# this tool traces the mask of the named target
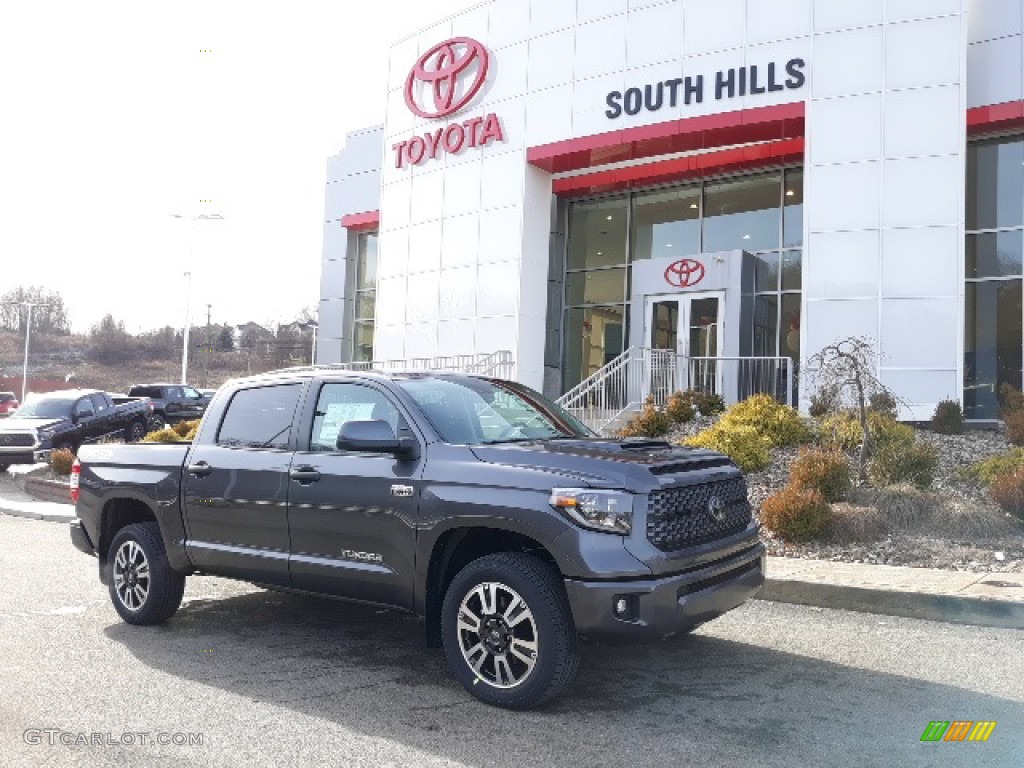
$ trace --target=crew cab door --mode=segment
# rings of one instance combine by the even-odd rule
[[[303,384],[289,383],[238,390],[231,398],[212,442],[194,444],[183,470],[182,484],[189,557],[199,570],[278,585],[289,585],[288,559],[289,545],[287,506],[289,483],[288,475],[292,459],[291,431]]]
[[[338,451],[335,443],[343,422],[356,419],[384,419],[399,435],[423,440],[412,430],[403,411],[385,390],[366,382],[338,381],[319,383],[310,390],[302,418],[305,434],[300,435],[291,473],[288,516],[291,540],[291,574],[294,587],[409,609],[413,608],[415,533],[423,458],[420,450],[416,458],[397,458],[393,454]]]

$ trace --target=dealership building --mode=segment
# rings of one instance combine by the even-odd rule
[[[812,389],[809,359],[825,346],[847,337],[868,338],[878,351],[878,377],[904,401],[904,417],[928,418],[939,400],[960,399],[969,419],[997,418],[999,386],[1021,387],[1024,256],[1024,0],[493,0],[438,23],[391,47],[384,124],[350,134],[344,149],[328,161],[318,363],[373,361],[396,366],[453,360],[478,371],[500,356],[517,379],[550,395],[602,396],[626,360],[631,361],[628,400],[657,378],[658,352],[702,362],[702,379],[672,382],[716,388],[731,399],[751,389],[738,381],[758,362],[805,409]]]

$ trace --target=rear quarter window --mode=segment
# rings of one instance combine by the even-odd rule
[[[240,390],[232,398],[219,428],[216,442],[218,446],[229,447],[288,449],[294,415],[301,392],[302,385],[297,383]]]

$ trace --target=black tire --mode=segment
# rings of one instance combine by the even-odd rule
[[[564,586],[557,572],[545,562],[531,555],[520,553],[497,553],[472,561],[455,576],[445,593],[442,611],[442,642],[450,671],[469,693],[484,703],[513,710],[531,709],[543,704],[561,693],[573,678],[579,663],[576,634]],[[474,620],[478,612],[482,619],[474,624],[487,633],[468,631],[466,622],[460,625],[460,618]],[[535,652],[525,651],[533,660],[532,669],[519,650],[526,647],[532,633]],[[479,662],[474,670],[468,655],[475,648],[482,649],[473,659]],[[525,605],[525,610],[515,610],[517,596]],[[495,651],[482,650],[493,639]],[[486,593],[491,610],[481,600]],[[509,617],[515,619],[511,625],[502,622]],[[505,673],[500,671],[499,660],[504,663]],[[493,622],[491,628],[485,629],[486,622]],[[520,652],[513,658],[513,648]]]
[[[2,472],[6,470],[10,465],[6,463],[0,463],[0,472]]]
[[[163,430],[167,425],[166,420],[159,414],[152,414],[148,420],[149,432]]]
[[[181,605],[186,577],[170,569],[158,525],[152,522],[131,524],[121,529],[115,536],[108,551],[107,564],[110,596],[116,610],[125,622],[137,625],[159,624],[170,618]],[[143,563],[148,564],[148,580],[139,574],[139,568]],[[134,572],[129,566],[135,565]],[[137,556],[141,551],[142,559]],[[124,560],[118,559],[123,554]]]
[[[125,430],[124,438],[126,442],[131,443],[138,442],[144,438],[148,431],[146,421],[139,419],[131,422]]]

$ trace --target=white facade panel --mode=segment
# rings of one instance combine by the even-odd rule
[[[917,227],[938,226],[963,220],[964,195],[963,190],[963,153],[944,157],[899,159],[888,161],[885,166],[883,205],[883,222],[886,227]]]
[[[1024,33],[1022,22],[1024,15],[1024,4],[1019,0],[979,0],[970,4],[968,22],[968,40],[970,44]]]
[[[883,132],[882,107],[883,98],[881,93],[871,93],[823,100],[815,104],[813,115],[813,126],[814,138],[808,150],[808,160],[815,165],[820,165],[881,159],[882,155]]]
[[[956,302],[960,289],[960,268],[963,238],[960,228],[955,226],[884,230],[882,238],[882,251],[884,255],[881,266],[882,295],[892,297],[945,297],[947,301]]]
[[[962,18],[958,15],[909,23],[887,25],[886,31],[885,60],[886,88],[894,89],[948,84],[959,84],[962,80],[961,50],[964,33]]]
[[[884,87],[884,31],[882,27],[870,27],[816,36],[814,45],[811,78],[814,96],[820,98],[881,91]]]
[[[574,53],[574,80],[582,80],[625,69],[628,25],[627,16],[611,16],[577,26]]]
[[[812,234],[808,246],[808,251],[814,254],[814,258],[808,261],[804,271],[804,276],[807,287],[805,294],[808,300],[831,298],[874,298],[878,296],[879,288],[880,236],[874,229],[861,231],[818,233]]]
[[[557,30],[571,29],[576,23],[577,4],[576,0],[529,0],[530,10],[530,33],[532,37],[542,36]]]
[[[680,45],[679,33],[683,26],[683,6],[678,3],[664,3],[631,11],[628,16],[626,46],[626,67],[631,69],[659,63],[681,59],[683,51]]]
[[[710,1],[684,3],[684,49],[689,55],[730,49],[743,48],[746,39],[747,0],[710,0]]]
[[[959,84],[898,91],[886,94],[885,103],[884,134],[885,157],[892,158],[935,155],[954,155],[962,152],[963,139],[962,120],[964,111]],[[928,126],[928,130],[921,130],[922,125]]]
[[[885,0],[858,0],[854,2],[836,2],[836,0],[814,0],[813,16],[816,33],[825,33],[876,25],[880,24],[884,21],[885,5]]]
[[[969,77],[968,82],[969,107],[997,104],[1021,99],[1024,92],[1022,81],[1022,60],[1024,60],[1024,38],[1020,34],[970,45],[967,52]]]

